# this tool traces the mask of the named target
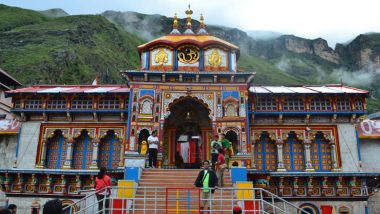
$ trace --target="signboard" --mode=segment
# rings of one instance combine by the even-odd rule
[[[16,119],[10,120],[12,119],[3,119],[5,120],[0,120],[0,134],[17,134],[19,129],[21,125],[21,123]]]
[[[364,121],[358,124],[357,127],[359,138],[379,138],[380,140],[380,120],[364,120]]]

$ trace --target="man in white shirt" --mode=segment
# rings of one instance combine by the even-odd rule
[[[150,135],[147,140],[149,145],[149,167],[152,168],[152,167],[155,168],[157,160],[158,147],[159,141],[158,137],[157,136],[157,130],[153,130],[151,137]]]

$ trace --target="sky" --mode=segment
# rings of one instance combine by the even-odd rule
[[[358,1],[348,0],[233,0],[116,0],[0,0],[2,4],[36,10],[44,10],[54,8],[61,8],[71,15],[84,14],[98,14],[107,10],[124,11],[133,11],[148,14],[159,14],[172,17],[174,13],[178,13],[178,17],[183,18],[186,16],[184,12],[189,4],[194,12],[193,18],[199,20],[200,13],[203,13],[205,20],[205,24],[220,25],[236,28],[246,31],[270,31],[279,32],[283,34],[290,34],[309,39],[323,38],[327,40],[330,47],[334,48],[336,43],[345,43],[350,41],[360,34],[371,32],[380,32],[380,1],[372,0],[362,0]]]

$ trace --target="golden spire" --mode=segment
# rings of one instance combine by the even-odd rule
[[[204,19],[203,14],[201,14],[200,19],[200,28],[204,28],[205,27],[204,23]]]
[[[190,3],[188,7],[188,8],[185,13],[187,14],[187,28],[190,29],[191,29],[191,16],[193,13],[193,12],[190,8]]]
[[[178,27],[178,19],[177,14],[176,12],[173,18],[173,29],[177,29]]]

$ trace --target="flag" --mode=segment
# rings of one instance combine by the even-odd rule
[[[99,77],[97,74],[93,82],[92,81],[92,85],[98,85],[99,81]]]

